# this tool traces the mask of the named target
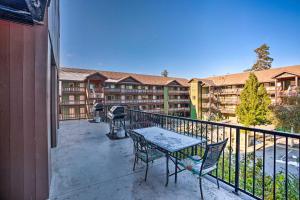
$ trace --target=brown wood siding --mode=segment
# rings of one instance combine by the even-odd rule
[[[11,177],[11,166],[10,143],[10,102],[10,83],[9,85],[10,79],[9,75],[10,73],[10,59],[9,55],[10,49],[10,43],[9,39],[10,33],[10,27],[8,23],[0,22],[0,98],[0,157],[0,186],[1,184],[0,191],[0,199],[10,199]]]
[[[1,132],[0,137],[0,199],[47,199],[49,190],[48,163],[49,144],[47,128],[47,97],[46,93],[47,79],[47,34],[47,22],[43,25],[27,26],[4,21],[0,21],[0,122],[0,128]]]

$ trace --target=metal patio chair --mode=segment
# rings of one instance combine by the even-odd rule
[[[204,199],[203,195],[202,186],[202,177],[207,174],[213,171],[218,169],[218,162],[221,155],[224,150],[225,147],[228,139],[226,139],[223,141],[218,143],[210,144],[206,145],[206,150],[205,150],[203,158],[201,159],[198,155],[194,156],[189,156],[186,158],[179,161],[178,162],[179,165],[190,171],[194,174],[199,176],[199,185],[200,189],[201,199]],[[217,181],[217,185],[219,189],[219,182],[218,177],[216,177]]]
[[[165,156],[163,153],[158,150],[153,146],[148,143],[143,136],[138,134],[131,130],[129,130],[129,134],[133,141],[134,145],[134,153],[135,157],[134,159],[133,172],[135,169],[135,167],[138,162],[139,159],[145,163],[146,163],[146,167],[145,180],[146,182],[148,170],[149,161],[153,163],[153,161]]]

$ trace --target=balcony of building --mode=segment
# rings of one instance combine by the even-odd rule
[[[179,98],[181,99],[175,98],[170,98],[169,101],[171,103],[189,103],[190,101],[190,99],[188,98]]]
[[[133,145],[131,139],[115,140],[110,140],[104,135],[110,131],[107,122],[91,123],[85,119],[78,121],[61,121],[58,139],[59,143],[57,148],[52,150],[52,172],[53,176],[51,188],[51,199],[157,199],[200,199],[197,178],[186,171],[179,174],[177,183],[170,180],[168,187],[164,187],[165,175],[165,159],[163,158],[153,163],[149,169],[147,182],[144,181],[145,166],[140,163],[136,171],[132,172],[133,160]],[[204,191],[205,199],[299,199],[300,191],[298,187],[300,170],[299,165],[299,150],[300,138],[299,134],[293,134],[216,122],[195,120],[187,118],[155,113],[150,110],[141,111],[127,110],[126,124],[135,123],[142,120],[153,123],[153,125],[192,137],[203,137],[207,139],[209,145],[228,138],[228,143],[223,154],[220,159],[219,164],[220,168],[217,173],[206,176],[204,180]],[[218,176],[221,182],[221,189],[217,189],[214,176]],[[170,169],[174,169],[174,164],[169,163]],[[234,194],[233,191],[237,192],[239,195]],[[194,151],[186,150],[190,153]]]
[[[163,99],[125,99],[127,100],[121,99],[123,100],[119,99],[114,99],[116,100],[106,100],[105,103],[108,104],[163,104]]]
[[[240,92],[244,89],[242,88],[225,88],[227,89],[223,89],[217,90],[219,91],[215,93],[219,93],[221,95],[231,95],[229,94],[235,95],[236,93],[236,95],[240,94]]]
[[[221,113],[228,114],[235,114],[236,109],[234,108],[236,107],[221,107],[220,109]]]
[[[86,104],[86,100],[64,100],[60,102],[60,105],[85,105]]]
[[[58,147],[52,150],[51,154],[52,162],[52,178],[50,195],[50,199],[57,200],[70,199],[74,200],[95,199],[109,199],[113,200],[126,199],[141,199],[145,200],[149,199],[186,199],[195,200],[200,198],[199,186],[197,178],[188,172],[179,173],[176,185],[171,178],[168,187],[165,187],[165,158],[153,162],[149,168],[147,182],[144,181],[145,166],[139,162],[135,171],[132,171],[134,158],[133,153],[133,144],[131,139],[115,140],[109,140],[105,135],[109,130],[108,124],[104,123],[90,123],[86,120],[61,121],[58,136]],[[218,189],[214,179],[208,177],[203,180],[203,187],[205,199],[217,199],[238,200],[242,198],[234,194],[231,189],[222,184],[220,189]],[[170,170],[174,167],[170,165]]]
[[[85,93],[86,88],[84,87],[62,87],[62,92],[67,93]]]
[[[189,90],[178,90],[170,89],[169,92],[170,96],[171,94],[176,95],[176,94],[179,95],[184,94],[188,95],[189,94]]]

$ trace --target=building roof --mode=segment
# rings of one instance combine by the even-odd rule
[[[136,80],[146,85],[166,85],[171,82],[173,81],[177,81],[180,85],[187,87],[189,86],[188,79],[171,77],[166,77],[151,75],[137,74],[133,73],[117,72],[110,71],[92,70],[87,69],[71,68],[60,68],[59,71],[59,79],[62,80],[79,81],[83,81],[87,78],[86,77],[92,74],[97,72],[106,77],[107,77],[107,82],[118,82],[126,78],[131,77]]]
[[[242,72],[244,73],[239,73],[227,75],[210,77],[206,78],[194,78],[189,81],[190,82],[194,80],[202,81],[205,85],[211,86],[232,85],[237,85],[244,84],[248,78],[250,73],[251,72]],[[300,65],[296,65],[294,66],[282,67],[278,68],[274,68],[266,70],[259,71],[255,71],[254,73],[257,77],[259,82],[274,82],[274,77],[283,73],[299,74],[300,74]]]

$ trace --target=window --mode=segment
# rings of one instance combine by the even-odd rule
[[[85,114],[85,108],[81,107],[80,110],[80,114]]]
[[[75,115],[75,108],[69,108],[69,114],[71,115]]]
[[[69,97],[69,101],[74,101],[75,99],[74,95],[70,95]]]

